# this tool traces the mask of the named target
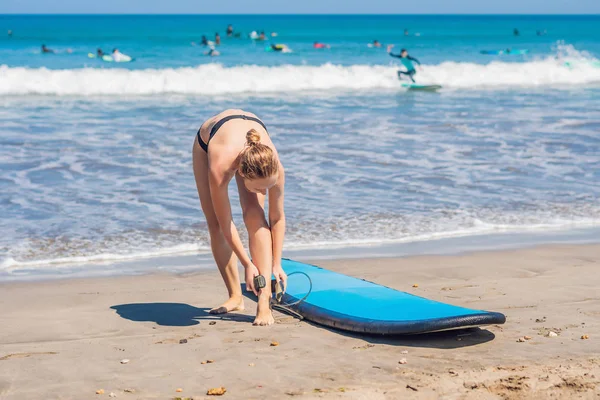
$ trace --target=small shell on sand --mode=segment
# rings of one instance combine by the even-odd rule
[[[184,390],[182,388],[178,388],[177,387],[176,392],[181,392]]]
[[[95,392],[95,393],[99,395],[104,394],[104,390],[102,389],[100,389]]]
[[[417,288],[420,286],[417,284],[413,284],[412,286],[413,288]]]
[[[254,367],[256,365],[254,363],[250,363],[248,364],[250,367]]]
[[[589,336],[586,334],[585,334],[581,336],[581,339],[584,340],[589,339]]]
[[[187,339],[183,338],[185,339],[180,339],[179,342],[179,344],[183,344],[188,343]]]
[[[218,322],[214,321],[211,321],[210,320],[209,325],[214,325]]]
[[[400,359],[398,363],[401,364],[407,364],[407,362],[406,358],[401,358],[403,359]]]
[[[220,396],[226,393],[226,388],[222,387],[218,387],[220,388],[214,388],[210,389],[207,391],[207,395],[215,395]]]
[[[117,397],[117,395],[115,393],[111,392],[108,396],[112,398]]]
[[[530,340],[533,338],[531,336],[527,336],[527,335],[523,337],[525,340]]]
[[[559,335],[555,332],[551,331],[549,331],[546,336],[549,337],[556,337]]]
[[[209,360],[211,359],[205,361],[208,363],[214,363],[214,360]]]
[[[518,342],[524,342],[527,340],[523,337],[519,337],[517,341]]]
[[[126,364],[130,362],[130,360],[128,359],[123,359],[119,362],[122,364]]]
[[[124,392],[129,393],[135,393],[135,389],[126,388],[125,390],[124,388]]]
[[[201,361],[201,364],[207,364],[207,361]]]
[[[272,341],[270,345],[270,346],[274,347],[279,345],[279,342],[275,341]]]

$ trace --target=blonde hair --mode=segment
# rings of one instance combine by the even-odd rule
[[[278,168],[279,164],[274,152],[269,146],[260,143],[260,135],[255,129],[251,129],[246,134],[246,146],[240,154],[240,162],[238,170],[240,176],[246,179],[257,179],[268,178],[278,173]]]

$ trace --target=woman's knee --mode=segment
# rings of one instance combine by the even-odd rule
[[[217,219],[216,216],[212,217],[208,216],[205,215],[205,216],[207,223],[207,227],[211,238],[213,238],[219,235],[221,235],[221,229]]]
[[[242,211],[243,215],[243,219],[245,224],[249,231],[254,231],[263,228],[268,227],[265,217],[264,211],[261,207],[257,206],[253,206],[249,207],[244,207]]]
[[[208,224],[208,230],[211,238],[213,238],[221,234],[221,230],[219,225],[217,223],[216,227],[215,225]]]

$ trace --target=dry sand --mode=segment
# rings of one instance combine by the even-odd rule
[[[246,299],[246,311],[221,317],[208,315],[207,310],[224,299],[224,288],[217,271],[182,275],[156,275],[0,284],[0,399],[103,399],[113,393],[120,399],[210,398],[206,390],[223,386],[228,390],[222,398],[251,399],[317,398],[376,399],[527,399],[569,398],[600,399],[600,245],[579,246],[552,246],[523,250],[479,253],[457,256],[435,256],[320,262],[321,266],[437,300],[468,307],[503,312],[507,317],[506,325],[410,337],[364,337],[326,329],[276,313],[277,324],[269,328],[251,326],[255,303]],[[545,337],[548,329],[558,333],[558,337]],[[524,335],[532,339],[517,342]]]

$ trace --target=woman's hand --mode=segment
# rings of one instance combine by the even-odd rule
[[[256,266],[251,262],[245,268],[245,275],[246,289],[247,291],[251,291],[257,296],[260,289],[255,288],[254,285],[254,278],[260,274]]]
[[[280,264],[274,264],[273,267],[273,274],[275,278],[275,280],[282,283],[282,290],[285,294],[285,292],[287,288],[287,275]]]

